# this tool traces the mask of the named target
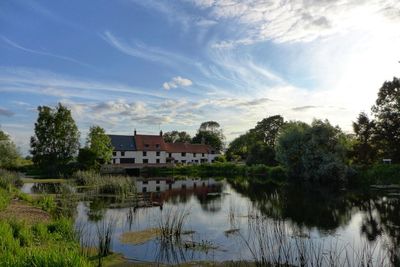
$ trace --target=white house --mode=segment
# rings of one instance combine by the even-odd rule
[[[114,150],[111,164],[130,167],[136,167],[153,166],[158,167],[170,165],[178,163],[187,164],[196,164],[213,162],[218,155],[220,154],[208,145],[202,144],[172,143],[166,143],[162,136],[162,132],[158,135],[145,135],[137,134],[135,131],[133,136],[123,135],[109,135]]]

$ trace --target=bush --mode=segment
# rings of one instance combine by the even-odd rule
[[[369,167],[360,167],[356,168],[356,174],[354,178],[356,183],[366,184],[371,185],[369,184],[387,185],[392,184],[396,184],[400,185],[400,164],[395,164],[391,165],[387,164],[379,164]]]

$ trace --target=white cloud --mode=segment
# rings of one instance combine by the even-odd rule
[[[230,47],[239,44],[248,44],[265,40],[272,40],[278,42],[299,42],[310,41],[320,37],[329,36],[338,33],[346,32],[352,29],[368,29],[375,24],[389,23],[394,20],[399,20],[400,1],[394,0],[371,0],[365,1],[343,0],[331,1],[311,0],[307,1],[291,0],[195,0],[191,1],[197,6],[207,11],[210,19],[217,20],[221,22],[229,21],[228,27],[230,23],[237,30],[238,34],[235,38],[228,40],[220,40],[220,42],[216,43],[216,47]],[[237,23],[243,26],[244,27],[238,27]]]
[[[175,76],[177,77],[173,77],[171,81],[163,83],[163,87],[165,90],[169,90],[173,88],[181,87],[185,87],[190,86],[193,84],[191,80],[186,78],[184,78],[180,76]]]

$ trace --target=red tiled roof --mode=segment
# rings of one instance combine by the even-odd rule
[[[212,149],[209,145],[199,144],[178,143],[165,143],[166,147],[166,151],[170,153],[180,153],[184,152],[189,153],[211,153]]]
[[[166,144],[163,139],[163,137],[159,135],[138,135],[138,134],[134,136],[135,139],[136,149],[140,151],[165,151],[166,149]]]

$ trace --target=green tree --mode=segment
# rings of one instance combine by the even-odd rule
[[[253,129],[249,131],[255,134],[257,141],[261,141],[263,142],[270,147],[274,148],[276,140],[279,131],[284,124],[284,119],[282,116],[278,115],[274,115],[266,118],[258,122],[254,129]]]
[[[110,162],[112,158],[113,147],[112,146],[110,137],[106,134],[104,129],[99,126],[91,126],[89,132],[87,139],[87,147],[93,152],[96,157],[97,166],[98,165],[99,165]]]
[[[376,140],[379,145],[381,157],[390,158],[395,162],[400,163],[400,80],[396,77],[391,81],[385,81],[378,93],[378,97],[375,104],[372,108],[375,117],[376,133]]]
[[[369,119],[368,115],[363,112],[359,114],[356,122],[353,122],[353,129],[355,136],[355,141],[353,145],[352,150],[351,156],[353,157],[355,163],[367,165],[371,164],[375,161],[377,152],[375,147],[373,145],[374,134],[375,128],[375,122]]]
[[[0,168],[10,168],[15,167],[20,156],[17,149],[15,145],[7,134],[1,130],[0,131]]]
[[[334,127],[327,121],[315,120],[310,126],[304,123],[292,122],[285,126],[283,130],[279,136],[277,141],[276,154],[278,161],[284,165],[288,171],[288,174],[292,177],[308,180],[324,182],[335,181],[345,181],[347,171],[346,160],[346,138],[342,131],[338,127]]]
[[[65,172],[67,166],[72,160],[79,148],[79,132],[74,120],[69,109],[59,103],[54,109],[47,106],[38,106],[38,117],[34,131],[35,135],[31,137],[31,152],[34,164],[41,169],[51,175],[55,175]]]
[[[164,141],[170,143],[190,143],[192,138],[191,137],[187,132],[183,131],[178,131],[174,130],[174,131],[167,132],[163,134]]]
[[[219,124],[217,122],[213,121],[206,121],[208,122],[203,122],[200,126],[200,127],[196,134],[192,139],[192,143],[196,144],[200,144],[203,143],[209,145],[215,149],[216,151],[220,151],[223,149],[224,143],[225,138]]]
[[[239,157],[249,165],[256,164],[261,164],[274,165],[278,162],[275,161],[275,151],[274,149],[277,136],[284,123],[284,118],[279,115],[275,115],[265,118],[258,122],[255,127],[251,129],[246,133],[233,140],[229,145],[227,152],[227,156],[229,160]]]

